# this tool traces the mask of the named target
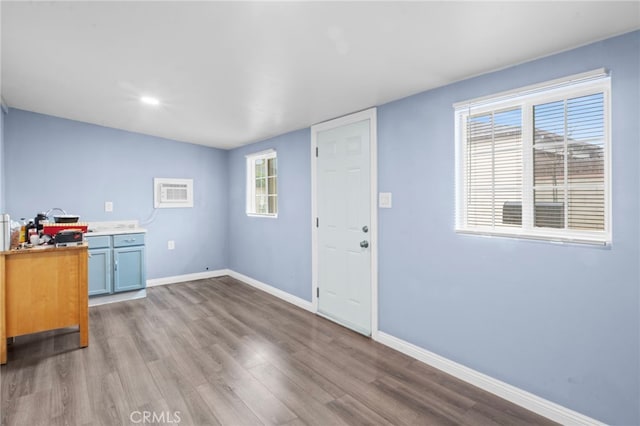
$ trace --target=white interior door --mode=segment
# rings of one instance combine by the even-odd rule
[[[370,118],[316,132],[317,154],[316,164],[317,258],[318,313],[365,335],[371,335],[372,284],[371,269],[371,193]]]

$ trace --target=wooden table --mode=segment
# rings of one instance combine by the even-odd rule
[[[0,334],[0,364],[6,363],[7,357],[6,343],[8,338],[37,332],[79,325],[80,347],[88,347],[88,298],[87,279],[88,253],[86,244],[81,246],[53,248],[35,248],[0,252]]]

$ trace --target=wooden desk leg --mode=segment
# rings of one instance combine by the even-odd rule
[[[6,301],[5,278],[5,256],[0,254],[0,325],[0,364],[5,364],[7,361],[6,314]]]
[[[87,347],[89,342],[89,331],[88,308],[88,295],[86,295],[83,302],[81,304],[79,311],[79,323],[80,343],[80,347]],[[81,295],[80,300],[84,299]]]
[[[89,338],[88,333],[88,324],[84,323],[86,324],[80,324],[80,347],[87,347]]]
[[[79,296],[80,304],[79,311],[80,347],[87,347],[89,343],[89,323],[88,300],[88,251],[85,249],[79,257],[80,264],[79,265],[79,274],[80,278],[79,287]]]

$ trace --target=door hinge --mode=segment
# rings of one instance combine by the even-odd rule
[[[319,298],[319,287],[317,287],[317,298]]]
[[[316,159],[319,155],[319,150],[317,146],[315,150],[316,155]]]
[[[319,225],[319,219],[317,216],[316,221],[316,226],[318,229]]]

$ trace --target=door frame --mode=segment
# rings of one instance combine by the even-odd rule
[[[311,175],[312,207],[311,211],[312,245],[312,311],[319,315],[317,291],[318,287],[318,229],[316,225],[316,219],[318,215],[317,186],[317,163],[316,159],[317,135],[320,132],[369,119],[370,143],[369,149],[370,153],[370,235],[369,233],[371,260],[371,338],[377,339],[378,329],[378,221],[377,194],[377,109],[374,107],[369,109],[319,123],[311,126]]]

